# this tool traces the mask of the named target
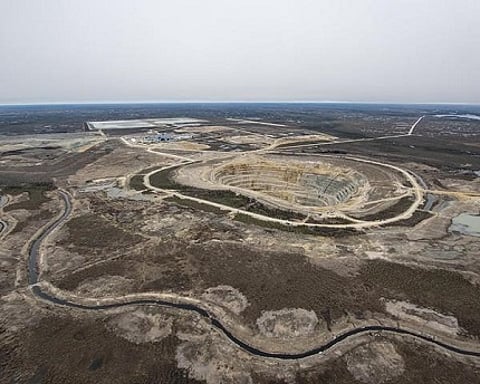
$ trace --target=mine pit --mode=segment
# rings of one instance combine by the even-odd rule
[[[360,174],[351,169],[336,167],[326,163],[319,164],[304,162],[286,162],[280,163],[261,159],[247,162],[237,161],[228,163],[212,170],[210,180],[219,184],[247,190],[274,198],[284,200],[290,203],[306,206],[322,207],[336,205],[346,201],[359,192],[366,183],[366,179]]]

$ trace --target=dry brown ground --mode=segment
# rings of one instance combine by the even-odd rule
[[[63,289],[74,290],[86,281],[105,276],[123,276],[134,282],[133,290],[137,292],[152,291],[195,292],[199,294],[206,288],[222,285],[232,286],[246,296],[250,304],[242,314],[248,324],[253,324],[264,310],[278,310],[284,308],[302,308],[315,311],[319,318],[323,318],[328,324],[343,317],[348,313],[358,318],[370,317],[373,312],[384,312],[382,298],[405,300],[455,316],[466,331],[475,336],[480,335],[480,288],[456,272],[439,269],[429,269],[409,266],[382,260],[364,260],[356,276],[342,276],[329,269],[322,267],[321,262],[311,263],[310,259],[297,252],[274,252],[233,241],[211,241],[205,228],[197,233],[201,236],[194,242],[184,242],[180,238],[142,243],[142,254],[125,252],[123,256],[61,277],[53,282]],[[123,243],[122,234],[115,233],[115,238],[103,239],[106,247],[125,247],[132,242]],[[73,240],[65,239],[63,244],[81,242],[90,238],[88,234],[78,239],[79,233],[70,231]],[[111,233],[109,227],[99,228],[100,222],[96,222],[95,231],[105,234]],[[343,261],[348,266],[349,259]]]
[[[111,327],[110,319],[122,315],[104,315],[75,317],[67,314],[48,315],[36,313],[37,320],[27,328],[16,332],[6,331],[2,325],[0,335],[0,383],[34,383],[51,384],[66,383],[171,384],[198,383],[191,376],[195,374],[190,370],[178,368],[178,347],[181,342],[177,337],[176,332],[156,342],[134,343],[120,336]],[[244,377],[251,377],[253,383],[266,384],[280,383],[361,384],[385,383],[390,384],[416,383],[435,384],[467,383],[475,384],[480,382],[480,368],[466,361],[455,360],[432,349],[410,342],[380,338],[373,341],[364,343],[351,349],[342,357],[331,359],[322,364],[305,369],[298,366],[294,375],[287,380],[274,370],[256,372],[246,356],[231,360],[229,364],[231,372],[242,372]],[[214,354],[199,356],[198,364],[216,370],[214,360],[218,357]],[[378,356],[384,349],[397,357],[392,360],[390,356]],[[365,358],[371,359],[372,364],[365,364]],[[228,383],[238,382],[231,378]]]
[[[135,344],[117,336],[105,326],[104,320],[100,319],[79,320],[66,317],[51,316],[43,318],[38,324],[20,335],[18,334],[0,343],[0,383],[39,383],[43,384],[76,383],[106,383],[144,384],[157,383],[195,383],[196,381],[188,378],[187,372],[177,368],[175,360],[175,349],[178,342],[176,336],[170,336],[157,343]]]

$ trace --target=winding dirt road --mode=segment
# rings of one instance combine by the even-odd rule
[[[1,239],[6,232],[8,228],[8,223],[2,219],[0,217],[0,237]],[[0,213],[3,213],[3,208],[8,202],[8,197],[4,195],[0,195]]]

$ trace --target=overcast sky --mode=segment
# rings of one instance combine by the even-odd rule
[[[458,102],[480,103],[480,0],[0,0],[0,103],[146,101],[327,101]]]

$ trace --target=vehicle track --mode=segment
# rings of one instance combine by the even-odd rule
[[[3,237],[3,236],[8,229],[8,223],[2,219],[0,219],[0,238]],[[3,208],[8,202],[8,197],[4,195],[0,195],[0,213],[3,213]]]
[[[467,350],[438,340],[433,336],[422,334],[398,327],[375,325],[366,326],[354,328],[338,335],[327,342],[321,345],[303,352],[293,353],[282,352],[282,353],[265,351],[251,345],[235,336],[222,322],[207,310],[196,305],[157,299],[133,299],[116,303],[89,305],[67,300],[56,296],[52,293],[44,292],[38,284],[39,278],[38,263],[39,251],[43,241],[57,228],[67,220],[72,210],[72,206],[69,195],[60,189],[59,193],[64,201],[64,210],[60,216],[44,228],[35,240],[31,242],[29,249],[29,258],[28,262],[29,270],[28,278],[33,294],[40,299],[51,303],[55,305],[77,309],[97,311],[139,305],[156,305],[190,311],[210,320],[211,324],[220,331],[232,342],[240,348],[256,356],[286,360],[296,360],[320,354],[345,341],[360,335],[372,333],[384,333],[411,337],[463,356],[480,357],[480,351]]]

